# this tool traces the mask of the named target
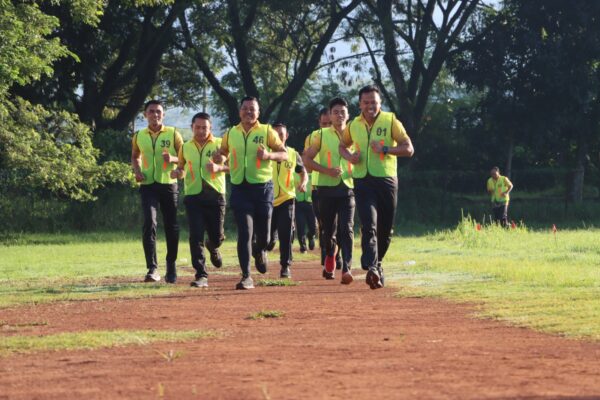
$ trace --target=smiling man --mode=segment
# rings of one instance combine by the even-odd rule
[[[398,185],[397,174],[397,157],[412,157],[414,151],[412,143],[403,126],[393,113],[381,111],[381,99],[379,89],[375,86],[368,85],[359,90],[359,105],[361,112],[344,130],[343,141],[340,151],[343,157],[353,164],[352,173],[355,184],[356,203],[362,226],[361,231],[361,267],[367,271],[366,282],[372,290],[383,287],[384,281],[382,262],[391,242],[391,237],[396,210]],[[355,152],[348,150],[353,145]]]
[[[263,274],[267,272],[267,257],[266,250],[270,234],[270,228],[273,206],[273,163],[287,160],[288,154],[278,135],[271,126],[260,123],[258,119],[260,112],[258,100],[253,97],[246,97],[241,100],[239,114],[241,122],[237,125],[232,127],[224,134],[220,148],[213,158],[216,163],[221,163],[228,156],[232,188],[230,200],[237,227],[238,237],[237,248],[242,278],[236,286],[238,290],[254,289],[250,271],[250,253],[254,256],[256,269]],[[257,241],[253,243],[253,235]]]
[[[134,172],[136,181],[141,184],[140,189],[142,208],[144,217],[143,234],[143,245],[148,272],[145,277],[145,282],[158,282],[161,278],[157,271],[158,267],[156,252],[156,241],[157,213],[159,205],[163,218],[167,244],[166,267],[166,274],[165,279],[167,283],[175,283],[177,278],[176,265],[179,237],[179,229],[177,218],[178,187],[176,178],[171,177],[171,173],[176,167],[178,160],[177,155],[182,146],[183,141],[181,136],[174,127],[163,126],[164,110],[160,101],[152,100],[145,104],[144,113],[148,126],[134,134],[132,142],[131,164]]]

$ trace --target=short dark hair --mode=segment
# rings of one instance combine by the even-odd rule
[[[375,92],[379,94],[381,97],[381,93],[380,90],[377,86],[373,85],[369,85],[362,87],[359,91],[358,96],[359,94],[359,102],[363,94],[368,93]]]
[[[330,112],[329,108],[322,108],[319,113],[319,118],[323,115],[329,114]]]
[[[256,101],[260,108],[260,104],[257,98],[253,96],[246,96],[242,98],[240,102],[240,107],[246,101]]]
[[[333,98],[329,103],[329,110],[331,110],[334,106],[338,105],[341,105],[347,108],[348,108],[348,104],[346,100],[340,97],[335,97],[337,98]]]
[[[498,166],[493,166],[495,167],[492,167],[490,171],[497,171],[499,172],[500,170]]]
[[[281,122],[277,122],[272,125],[273,128],[280,127],[282,127],[287,129],[287,126],[283,123]]]
[[[200,113],[196,113],[192,118],[191,123],[193,125],[196,119],[202,119],[211,122],[211,119],[209,114],[204,112],[198,112]]]
[[[145,103],[144,107],[144,111],[146,111],[149,106],[154,105],[158,105],[164,108],[164,107],[161,101],[154,99]]]

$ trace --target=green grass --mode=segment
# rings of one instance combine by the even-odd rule
[[[276,318],[280,318],[284,316],[286,314],[282,311],[274,310],[263,310],[252,314],[247,317],[247,319],[256,320],[263,319]]]
[[[190,289],[184,285],[146,284],[141,282],[146,270],[140,235],[128,233],[43,234],[4,233],[0,235],[0,308],[22,304],[35,304],[56,301],[68,301],[113,298],[131,298],[168,295]],[[221,248],[225,266],[220,269],[209,268],[209,274],[222,275],[239,275],[236,244],[233,240],[227,240]],[[191,279],[194,273],[189,260],[189,248],[187,244],[187,232],[182,232],[179,249],[178,274],[181,279]],[[159,234],[158,255],[161,275],[164,275],[164,238]],[[299,261],[314,259],[312,254],[295,254],[295,258]]]
[[[293,281],[290,279],[262,279],[257,281],[256,286],[274,287],[295,286],[299,285],[299,282]]]
[[[550,230],[540,231],[531,231],[522,226],[512,230],[486,226],[480,231],[476,231],[476,223],[466,218],[456,229],[436,233],[421,237],[395,238],[385,261],[386,277],[391,284],[401,287],[399,296],[435,296],[478,304],[478,315],[502,320],[516,325],[530,327],[546,332],[600,340],[600,230],[560,230],[554,235]]]
[[[131,331],[121,330],[112,330],[110,331],[88,331],[40,336],[16,336],[0,337],[0,356],[6,356],[16,353],[29,353],[43,351],[76,350],[89,350],[112,347],[132,345],[145,345],[156,342],[178,342],[194,340],[202,338],[216,337],[218,335],[213,331],[201,331],[197,330],[185,331],[170,331],[136,330]]]

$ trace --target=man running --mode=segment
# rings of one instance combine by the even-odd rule
[[[319,197],[319,210],[321,218],[326,257],[324,262],[323,277],[330,279],[334,278],[336,245],[342,249],[342,284],[350,284],[353,280],[351,270],[355,200],[354,202],[353,182],[351,174],[351,164],[342,159],[340,152],[342,136],[348,117],[348,106],[346,100],[339,98],[334,98],[329,105],[333,127],[322,128],[311,137],[310,147],[304,152],[303,159],[307,168],[319,172],[317,181]],[[319,163],[313,161],[318,154]],[[338,232],[338,219],[340,219],[340,228]]]
[[[316,222],[316,218],[313,210],[312,197],[312,179],[310,174],[307,174],[307,182],[305,190],[301,192],[301,187],[297,184],[296,189],[295,223],[301,253],[305,253],[307,250],[307,237],[308,239],[308,249],[313,250],[315,246]],[[295,182],[301,182],[301,175],[295,172]]]
[[[232,127],[224,134],[219,150],[212,159],[219,165],[228,155],[232,189],[230,200],[237,227],[238,238],[237,245],[238,257],[243,277],[236,286],[239,291],[255,288],[250,273],[250,254],[254,256],[256,269],[263,274],[267,272],[267,261],[266,248],[269,241],[273,202],[272,161],[280,162],[287,160],[287,153],[276,132],[268,125],[260,123],[258,119],[260,112],[258,100],[253,97],[244,97],[240,104],[240,123]],[[257,240],[253,246],[253,235]]]
[[[272,223],[271,225],[272,237],[276,230],[279,240],[280,262],[281,267],[280,274],[280,278],[291,278],[291,273],[290,268],[292,259],[293,227],[295,208],[296,186],[301,193],[306,192],[306,188],[308,175],[303,165],[302,159],[295,149],[286,146],[288,157],[286,161],[278,162],[274,165],[273,172],[274,194]],[[277,123],[272,126],[277,132],[284,147],[288,137],[288,132],[286,126],[281,123]],[[293,174],[299,174],[300,180],[296,181]]]
[[[184,179],[184,201],[189,227],[189,241],[192,263],[195,270],[195,279],[191,282],[191,286],[203,288],[208,286],[208,276],[204,251],[205,244],[209,251],[211,262],[217,268],[222,267],[222,259],[218,249],[224,240],[225,194],[225,174],[230,168],[226,165],[215,164],[212,160],[213,155],[220,147],[222,138],[216,138],[212,135],[210,117],[207,113],[198,113],[193,116],[191,126],[194,137],[183,145],[179,153],[178,168],[171,173],[171,177]],[[206,231],[208,239],[204,241]]]
[[[177,155],[181,148],[183,143],[182,137],[174,127],[167,127],[162,124],[165,114],[161,101],[151,100],[144,105],[144,115],[149,125],[135,134],[132,139],[132,146],[131,163],[135,176],[136,181],[141,184],[140,189],[141,201],[144,219],[143,230],[143,245],[148,272],[145,277],[145,282],[159,282],[161,278],[157,271],[158,267],[156,251],[156,243],[157,213],[159,206],[163,217],[167,246],[165,282],[170,283],[175,283],[177,278],[176,265],[179,237],[179,228],[177,220],[178,187],[176,178],[171,178],[171,173],[176,167],[178,160]]]
[[[499,223],[504,227],[508,227],[508,210],[510,199],[509,193],[513,190],[513,184],[507,177],[500,175],[499,167],[495,166],[490,171],[490,177],[487,182],[487,190],[491,197],[493,217],[495,223]]]
[[[382,262],[391,242],[391,235],[395,218],[398,186],[397,173],[397,157],[412,157],[414,151],[411,141],[402,124],[393,113],[381,111],[381,99],[379,89],[375,86],[368,85],[359,90],[359,105],[361,112],[344,130],[343,143],[340,149],[342,156],[354,164],[352,174],[355,184],[356,203],[362,227],[361,232],[361,267],[367,271],[366,282],[373,290],[384,286]],[[354,153],[346,149],[353,145]]]

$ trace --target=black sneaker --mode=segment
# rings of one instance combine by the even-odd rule
[[[314,238],[309,238],[308,243],[308,247],[310,250],[314,250],[315,246],[315,242]]]
[[[384,287],[381,281],[381,278],[377,269],[378,268],[370,268],[367,273],[366,278],[366,282],[372,290],[377,289]]]
[[[339,252],[338,255],[336,257],[335,262],[336,266],[336,270],[341,270],[343,267],[343,263],[342,259],[339,255]]]
[[[307,252],[307,248],[304,246],[300,246],[300,252],[303,254]]]
[[[270,241],[267,245],[267,251],[272,251],[274,249],[275,245],[275,241]]]
[[[159,282],[160,282],[161,278],[157,271],[155,270],[157,269],[150,269],[146,275],[145,276],[144,282],[152,283]]]
[[[289,267],[282,267],[280,273],[280,278],[291,278],[291,272]]]
[[[335,272],[327,272],[324,268],[322,271],[322,276],[327,280],[331,280],[335,279]]]
[[[210,260],[212,264],[215,268],[221,268],[223,264],[222,257],[218,249],[215,249],[210,251]]]
[[[173,284],[176,283],[177,279],[176,267],[173,263],[172,265],[167,265],[167,269],[165,277],[165,282]]]
[[[236,284],[236,290],[247,290],[254,289],[253,279],[249,276],[246,277],[242,277],[241,281],[240,282]]]
[[[381,267],[381,262],[379,262],[377,268],[378,272],[380,276],[380,282],[382,286],[385,286],[385,279],[382,266]]]
[[[260,251],[262,252],[258,252],[255,256],[255,266],[258,272],[262,273],[260,274],[265,274],[267,271],[267,266],[268,262],[267,257],[267,253],[264,251]]]

